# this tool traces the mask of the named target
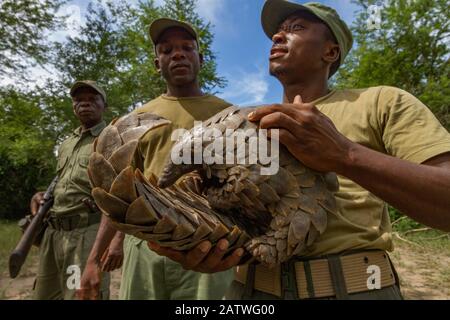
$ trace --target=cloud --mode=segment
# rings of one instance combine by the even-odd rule
[[[84,23],[85,19],[83,16],[83,8],[78,4],[82,1],[78,0],[67,4],[61,7],[56,14],[59,17],[64,17],[65,27],[52,32],[46,31],[46,38],[51,41],[64,42],[68,36],[74,37],[79,35],[79,29]],[[47,78],[55,77],[56,69],[49,67],[45,68],[37,65],[35,66],[30,66],[27,70],[27,84],[28,88],[32,89],[36,87],[36,85],[44,85]],[[14,74],[10,73],[0,77],[0,86],[15,85],[19,85],[19,78]],[[44,3],[44,0],[39,0],[40,2]],[[32,64],[32,59],[28,61]],[[9,58],[15,58],[14,56]]]
[[[321,2],[328,6],[329,6],[335,9],[345,22],[350,25],[354,20],[355,19],[354,12],[361,8],[358,5],[354,3],[350,0],[342,0],[338,1],[332,0],[323,0],[319,2]]]
[[[224,12],[225,4],[225,0],[197,0],[197,7],[196,11],[201,17],[214,24],[216,24],[222,16],[221,14]],[[163,6],[165,2],[164,0],[155,0],[155,5],[159,6]]]
[[[68,37],[75,37],[79,35],[79,28],[83,26],[85,19],[83,15],[83,8],[75,2],[71,3],[73,4],[69,4],[62,7],[60,9],[57,13],[57,16],[61,17],[65,17],[65,28],[52,33],[49,38],[50,40],[55,41],[64,41]]]
[[[265,100],[269,87],[267,76],[267,72],[260,67],[256,72],[250,72],[239,68],[233,75],[226,75],[229,84],[224,93],[220,95],[222,98],[231,102],[242,106],[260,104]]]
[[[197,11],[199,15],[214,24],[218,22],[221,15],[224,10],[225,5],[225,1],[223,0],[198,0],[197,3]]]
[[[36,86],[44,86],[47,79],[51,78],[56,79],[58,74],[57,70],[52,67],[47,67],[47,69],[40,66],[32,66],[27,69],[27,73],[25,85],[26,85],[26,90],[32,90],[36,88]],[[9,74],[5,76],[0,76],[0,86],[6,86],[10,85],[15,86],[22,86],[23,80],[19,79],[15,74]]]

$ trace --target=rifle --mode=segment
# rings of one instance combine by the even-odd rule
[[[55,177],[49,186],[44,195],[44,202],[40,206],[38,211],[31,220],[30,224],[26,228],[19,242],[16,247],[10,255],[9,260],[9,269],[10,277],[14,279],[19,273],[21,268],[24,263],[31,248],[41,230],[44,223],[44,219],[53,204],[53,194],[58,178],[59,177]]]

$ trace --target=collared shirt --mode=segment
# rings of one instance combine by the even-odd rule
[[[59,148],[57,166],[58,183],[56,185],[54,192],[54,203],[50,213],[55,216],[60,216],[65,215],[70,216],[89,211],[82,200],[86,198],[91,198],[91,187],[87,172],[87,168],[94,140],[98,137],[106,125],[103,120],[101,123],[87,130],[83,131],[81,127],[77,128],[70,137],[65,140]]]

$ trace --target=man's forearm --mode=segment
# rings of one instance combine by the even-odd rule
[[[356,143],[351,150],[348,159],[343,165],[338,173],[349,178],[410,217],[426,225],[446,231],[450,231],[450,169],[416,164],[379,153]]]
[[[109,246],[116,233],[116,229],[113,228],[108,222],[107,218],[104,216],[102,216],[98,232],[97,233],[96,239],[92,248],[89,256],[88,261],[91,262],[99,263],[100,259],[105,251]]]

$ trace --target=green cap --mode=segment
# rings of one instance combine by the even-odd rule
[[[340,17],[336,11],[332,8],[316,2],[310,2],[303,4],[299,4],[282,0],[266,0],[261,15],[261,19],[263,30],[270,39],[278,32],[280,26],[290,15],[303,10],[311,13],[327,25],[335,36],[341,51],[340,60],[340,64],[342,64],[352,47],[353,42],[353,38],[350,30],[344,21]]]
[[[198,37],[197,33],[191,25],[185,22],[168,18],[161,18],[153,21],[149,28],[149,34],[152,41],[155,47],[159,39],[163,32],[170,28],[176,27],[184,29],[187,32],[196,40],[198,46]]]
[[[88,87],[93,89],[101,95],[105,103],[106,103],[106,94],[104,90],[99,86],[98,86],[96,82],[91,80],[85,80],[81,81],[78,81],[73,84],[70,90],[70,95],[73,97],[77,89],[84,87]]]

